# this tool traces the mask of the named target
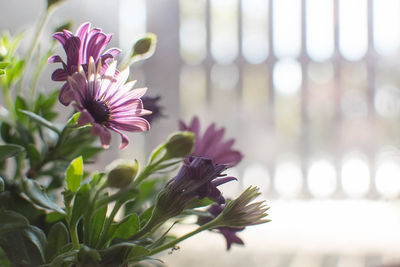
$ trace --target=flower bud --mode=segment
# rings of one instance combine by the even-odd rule
[[[146,36],[138,40],[134,45],[132,51],[132,57],[138,56],[142,56],[144,58],[150,57],[154,52],[157,39],[156,35],[152,33],[147,33]]]
[[[55,5],[58,4],[64,0],[47,0],[47,9],[49,9]]]
[[[136,176],[138,171],[139,165],[137,160],[132,161],[124,160],[115,160],[111,165],[110,169],[111,169],[108,173],[108,185],[111,187],[117,188],[121,188],[125,187],[131,183],[134,179]]]
[[[195,140],[195,136],[194,133],[187,131],[181,131],[183,132],[178,132],[171,135],[168,139],[166,143],[166,151],[168,158],[179,158],[187,156],[190,154],[193,148]]]

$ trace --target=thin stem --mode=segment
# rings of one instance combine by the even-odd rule
[[[15,120],[16,120],[16,113],[14,103],[11,95],[11,91],[10,88],[3,88],[3,92],[5,100],[5,102],[9,112],[11,113],[11,117]]]
[[[40,39],[40,37],[44,29],[44,27],[46,23],[50,13],[48,9],[47,8],[45,12],[43,15],[40,20],[40,22],[36,31],[34,34],[34,39],[28,51],[28,53],[26,57],[25,67],[25,71],[23,71],[20,80],[19,85],[18,83],[17,93],[20,94],[22,89],[26,72],[26,70],[29,66],[32,59],[33,53],[37,46]]]
[[[44,68],[45,68],[47,61],[47,59],[45,58],[41,60],[40,63],[36,69],[35,73],[34,73],[31,85],[32,94],[30,95],[34,96],[36,93],[37,88],[39,79]],[[46,54],[46,56],[49,56],[53,50],[56,43],[54,40],[51,44],[51,46]]]
[[[71,225],[69,225],[70,234],[72,245],[74,249],[79,249],[80,245],[79,246],[79,241],[77,233],[77,225],[75,225],[71,227]]]
[[[218,218],[215,219],[201,226],[195,230],[187,234],[168,243],[154,249],[149,252],[148,256],[153,255],[160,252],[173,247],[180,242],[198,233],[209,229],[214,228],[218,225],[219,221]]]

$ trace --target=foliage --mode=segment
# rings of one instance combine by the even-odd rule
[[[49,57],[53,52],[55,42],[48,40],[50,45],[46,51],[40,51],[38,41],[48,18],[48,12],[63,1],[51,1],[47,2],[47,7],[29,51],[21,55],[18,47],[24,35],[11,36],[7,31],[0,36],[0,83],[5,105],[0,107],[0,266],[126,266],[150,259],[158,252],[174,248],[177,243],[195,234],[224,224],[219,217],[199,226],[196,230],[180,237],[175,237],[168,232],[187,216],[205,217],[210,215],[205,209],[218,200],[194,193],[184,202],[178,216],[166,216],[157,204],[157,198],[161,193],[169,195],[167,184],[177,166],[186,166],[183,160],[191,153],[195,140],[194,134],[190,132],[179,132],[171,135],[151,153],[147,163],[141,168],[136,160],[132,159],[131,163],[113,164],[112,168],[91,172],[86,170],[86,165],[93,163],[98,154],[105,151],[93,134],[93,125],[80,123],[81,112],[71,112],[68,120],[60,122],[57,108],[59,89],[37,93],[38,81]],[[122,61],[129,65],[147,58],[154,52],[156,37],[152,34],[148,34],[134,45],[129,58]],[[211,179],[196,187],[191,187],[199,190],[210,183]],[[27,78],[30,68],[34,69],[32,76]],[[122,219],[117,219],[117,212],[122,212]],[[171,220],[175,221],[170,228],[166,228]]]

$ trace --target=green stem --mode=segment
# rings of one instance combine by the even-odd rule
[[[161,224],[166,220],[160,216],[159,215],[157,212],[153,211],[152,217],[149,220],[143,228],[129,238],[131,240],[135,240],[145,235],[151,231],[154,227],[156,227]]]
[[[70,234],[72,245],[74,249],[78,249],[80,248],[79,241],[77,233],[77,225],[73,225],[72,228],[70,224],[69,226]]]
[[[17,118],[15,109],[13,100],[12,99],[11,92],[10,88],[3,88],[3,92],[5,100],[5,103],[8,109],[8,110],[11,114],[12,119],[16,120],[16,118]]]
[[[214,228],[218,225],[219,221],[218,218],[215,219],[201,226],[195,230],[187,234],[168,243],[154,249],[149,252],[151,253],[146,256],[148,256],[153,255],[160,252],[173,247],[180,242],[198,233],[209,229]]]
[[[31,95],[34,96],[36,93],[37,88],[39,79],[43,70],[47,64],[47,58],[45,58],[41,60],[40,63],[36,69],[35,73],[34,73],[31,85],[31,89],[32,91]],[[46,57],[50,56],[52,51],[53,51],[55,44],[56,44],[55,41],[53,41],[46,55]]]
[[[157,168],[160,163],[164,161],[166,157],[164,155],[161,159],[152,164],[147,165],[145,169],[142,171],[134,181],[133,184],[134,186],[138,185],[145,179],[153,173]]]
[[[28,53],[26,57],[25,67],[25,71],[23,71],[20,80],[19,85],[18,83],[17,93],[20,94],[22,89],[26,72],[26,70],[29,66],[32,59],[33,53],[37,46],[39,41],[45,25],[49,16],[49,11],[47,8],[43,16],[41,17],[38,28],[34,34],[34,39],[28,51]]]

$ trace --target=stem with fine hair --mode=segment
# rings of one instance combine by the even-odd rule
[[[160,252],[173,247],[180,242],[192,236],[205,230],[206,230],[217,227],[219,223],[219,219],[217,216],[217,218],[203,225],[202,225],[193,231],[188,233],[185,235],[172,241],[154,249],[150,251],[150,252],[147,256],[153,255]]]
[[[34,34],[34,38],[30,47],[28,51],[28,53],[26,57],[25,67],[25,71],[22,72],[20,80],[18,86],[17,90],[17,94],[20,94],[21,92],[24,81],[25,75],[27,71],[26,70],[29,66],[32,59],[33,53],[37,46],[40,39],[40,37],[43,31],[49,16],[49,9],[46,9],[45,12],[41,18],[37,29],[35,33]]]

